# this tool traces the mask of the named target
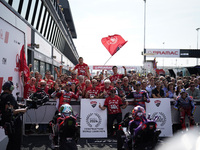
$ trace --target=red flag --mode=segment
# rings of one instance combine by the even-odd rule
[[[112,56],[125,44],[126,44],[127,40],[126,42],[120,35],[115,34],[115,35],[110,36],[102,38],[101,43],[102,41],[102,43],[106,48]]]
[[[24,49],[24,45],[23,45],[21,50],[20,53],[20,66],[19,71],[24,73],[24,81],[27,82],[29,78],[30,74],[29,69],[28,65],[27,67],[25,52]]]

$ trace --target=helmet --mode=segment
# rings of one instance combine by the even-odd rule
[[[66,84],[66,85],[70,85],[71,86],[72,85],[71,82],[68,81]]]
[[[132,116],[135,117],[140,117],[144,115],[146,114],[144,113],[146,113],[144,108],[141,106],[137,106],[133,108],[135,109],[132,110]]]
[[[186,93],[186,90],[185,89],[181,89],[180,91],[180,95],[182,93]]]
[[[59,110],[61,114],[70,115],[71,115],[73,111],[71,105],[67,104],[63,104],[63,106],[62,104]]]

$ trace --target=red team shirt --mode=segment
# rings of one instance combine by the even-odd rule
[[[110,94],[111,89],[113,89],[113,86],[109,86],[109,88],[105,88],[105,86],[103,86],[102,88],[101,86],[100,92],[103,93],[104,91],[104,89],[107,93],[108,94],[104,97],[108,97]]]
[[[78,75],[88,76],[87,75],[87,69],[86,68],[90,69],[89,68],[88,65],[84,63],[81,65],[82,64],[77,64],[74,69],[78,69]]]
[[[77,99],[78,99],[78,93],[76,96],[73,92],[69,91],[70,92],[63,91],[59,91],[61,92],[56,93],[56,97],[60,98],[59,99],[59,109],[61,105],[66,104],[70,104],[72,98]]]
[[[118,96],[116,94],[114,98],[111,98],[110,96],[106,98],[105,103],[104,101],[104,106],[107,107],[108,113],[109,114],[113,114],[122,113],[121,110],[120,106],[124,105],[122,103],[122,102],[121,98]]]
[[[115,82],[113,83],[115,84],[117,80],[123,78],[123,74],[118,74],[110,76],[110,78],[109,78],[111,82]]]
[[[79,82],[79,81],[76,77],[75,79],[71,79],[71,82],[76,84],[76,86]]]
[[[86,93],[88,92],[89,93],[89,97],[94,96],[98,96],[99,92],[100,94],[100,89],[97,87],[93,88],[92,86]]]
[[[35,85],[31,86],[30,84],[26,84],[24,88],[24,98],[27,99],[31,94],[36,92],[36,90]]]

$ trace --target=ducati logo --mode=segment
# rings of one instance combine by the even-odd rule
[[[97,103],[96,101],[90,101],[90,103],[93,108],[96,107]]]
[[[111,37],[110,40],[107,41],[108,46],[109,45],[114,44],[118,41],[118,38],[116,37]]]
[[[159,107],[161,103],[161,101],[159,100],[155,100],[154,102],[157,107]]]

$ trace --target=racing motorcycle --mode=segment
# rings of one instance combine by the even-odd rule
[[[54,118],[50,123],[50,124],[52,128],[52,134],[50,135],[50,139],[52,143],[51,148],[57,150],[68,150],[66,149],[73,150],[78,150],[77,147],[77,142],[80,135],[79,128],[79,126],[77,122],[77,116],[74,116],[72,111],[72,107],[68,104],[65,104],[61,106],[59,111],[57,115],[56,114]]]
[[[129,114],[125,116],[124,120],[120,123],[117,133],[117,149],[120,150],[153,150],[157,144],[159,139],[159,136],[161,132],[157,127],[156,120],[159,118],[157,117],[153,118],[155,119],[150,119],[150,113],[146,119],[146,117],[144,108],[140,106],[136,106],[133,111],[132,114],[130,112]],[[132,118],[133,120],[130,119]],[[126,125],[129,124],[128,126]]]

